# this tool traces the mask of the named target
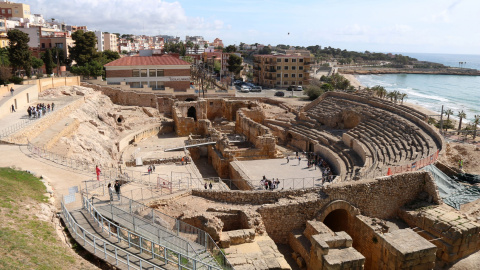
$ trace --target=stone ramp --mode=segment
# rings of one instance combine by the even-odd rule
[[[40,133],[36,137],[31,140],[31,143],[38,146],[44,146],[47,150],[53,146],[61,137],[66,136],[72,133],[77,129],[79,124],[78,120],[70,118],[71,117],[67,117],[57,122],[52,125],[46,130]]]
[[[88,233],[84,233],[86,241],[76,234],[75,229],[79,234],[79,228],[73,228],[66,222],[68,228],[73,238],[88,251],[103,260],[115,266],[119,269],[131,269],[133,265],[137,269],[178,269],[177,266],[166,264],[162,260],[155,258],[148,254],[140,252],[139,250],[128,246],[128,244],[124,242],[119,242],[118,238],[113,234],[110,235],[102,229],[94,219],[84,210],[77,210],[71,212],[73,219]],[[141,257],[145,262],[140,262]],[[130,265],[126,263],[128,261]]]

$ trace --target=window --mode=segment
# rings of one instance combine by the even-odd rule
[[[303,70],[303,66],[299,66],[299,70]]]
[[[292,70],[296,70],[296,66],[292,66],[291,68]]]
[[[299,81],[298,84],[301,85],[302,85],[302,81]]]
[[[286,59],[285,57],[284,62],[289,62],[287,57]]]
[[[18,14],[18,10],[15,10],[15,14]]]
[[[149,69],[149,77],[156,77],[156,70],[154,69]]]
[[[303,74],[299,74],[299,77],[302,78],[303,76]]]
[[[130,87],[133,88],[140,88],[140,82],[130,82]]]
[[[155,90],[165,90],[164,82],[160,81],[155,82],[157,83],[156,86]]]
[[[291,74],[291,77],[293,78],[297,77],[295,75],[297,74]]]
[[[2,14],[5,14],[5,9],[2,9]]]
[[[132,70],[132,77],[140,77],[140,70],[136,69]]]
[[[281,77],[281,74],[277,74],[277,78]]]
[[[292,63],[296,62],[296,59],[292,59]]]
[[[299,59],[299,62],[305,62],[303,60],[305,59]]]
[[[148,82],[144,81],[142,82],[141,83],[141,88],[149,87],[148,86]]]
[[[277,62],[281,62],[281,59],[279,58],[277,58]]]
[[[288,66],[284,66],[284,70],[288,70]]]
[[[159,69],[158,71],[157,69],[157,77],[163,77],[164,75],[164,70]]]
[[[147,69],[141,69],[140,72],[140,77],[147,77]]]
[[[279,85],[282,83],[278,81],[277,80],[276,84]]]
[[[62,49],[63,49],[63,43],[55,43],[55,47]]]
[[[288,82],[286,81],[284,81],[284,85],[288,85]]]
[[[45,47],[45,43],[41,43],[41,48],[44,49]]]
[[[284,74],[284,77],[287,78],[288,78],[288,74]]]
[[[281,66],[277,66],[277,70],[281,70]]]
[[[8,9],[8,14],[11,14],[12,13],[10,9]]]

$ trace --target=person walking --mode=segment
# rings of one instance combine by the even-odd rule
[[[96,169],[95,169],[97,177],[97,181],[101,180],[99,178],[101,171],[99,167],[97,166],[99,165],[96,165]]]
[[[211,190],[213,186],[211,182],[210,182],[209,186],[210,190]]]
[[[15,95],[14,94],[14,90],[13,87],[11,87],[10,92],[11,92],[11,96]]]
[[[300,165],[301,157],[299,155],[298,160],[298,165]]]
[[[460,159],[459,162],[459,169],[463,170],[461,169],[463,169],[463,165],[464,165],[463,159]]]
[[[54,107],[55,105],[52,101],[52,103],[51,107],[52,111],[54,111]]]
[[[118,198],[119,201],[120,199],[120,189],[121,185],[118,180],[116,180],[114,186],[114,188]]]
[[[288,165],[289,162],[289,157],[288,156],[286,157],[287,163]]]
[[[205,183],[204,185],[205,191],[207,188],[207,183]]]
[[[11,107],[12,113],[15,112],[16,112],[15,107],[12,103]]]
[[[110,182],[108,185],[108,189],[110,200],[111,201],[113,201],[113,194],[114,190]]]
[[[155,172],[155,164],[152,165],[153,172]]]

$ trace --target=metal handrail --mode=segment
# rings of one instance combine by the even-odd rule
[[[124,241],[128,242],[129,249],[131,247],[139,249],[141,253],[150,253],[153,259],[157,257],[163,259],[167,263],[173,263],[178,265],[179,269],[195,269],[206,265],[210,269],[222,270],[220,268],[207,264],[195,258],[193,258],[178,251],[167,247],[157,242],[153,241],[138,234],[125,229],[111,222],[100,214],[89,200],[82,196],[82,206],[91,216],[102,230],[103,231],[108,228],[109,237],[116,236],[119,242]],[[168,251],[177,254],[178,261],[170,260],[168,257]],[[156,269],[157,266],[133,254],[130,254],[141,261],[144,261],[151,265]],[[164,248],[163,254],[155,253],[155,246]],[[188,267],[187,265],[182,265],[182,259],[192,262],[192,267]],[[62,201],[62,209],[64,209],[70,218],[71,216]],[[121,231],[126,231],[128,237],[122,238]],[[144,243],[147,247],[150,242],[150,248],[144,248]],[[138,245],[134,240],[138,240]],[[126,252],[128,257],[129,252]],[[142,269],[141,265],[139,269]],[[158,267],[160,269],[164,268]],[[95,247],[94,252],[95,254]]]
[[[30,122],[34,122],[37,120],[44,119],[42,118],[48,117],[53,114],[50,114],[50,111],[48,111],[42,116],[38,118],[30,118],[24,119],[20,122],[6,128],[0,131],[0,139],[7,137],[12,134],[19,130],[20,130],[29,125],[28,123]]]

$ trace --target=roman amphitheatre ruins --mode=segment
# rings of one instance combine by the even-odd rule
[[[51,187],[52,199],[71,236],[101,260],[120,269],[127,269],[127,262],[140,269],[437,269],[452,267],[458,269],[478,269],[480,262],[480,202],[462,197],[476,186],[461,183],[461,190],[455,193],[437,183],[438,175],[448,178],[457,174],[455,151],[460,151],[458,145],[447,143],[434,127],[427,123],[427,115],[409,107],[371,96],[366,93],[329,92],[311,102],[282,98],[249,98],[211,95],[204,98],[189,92],[162,94],[129,90],[96,82],[84,82],[61,86],[39,87],[38,103],[56,103],[56,109],[25,127],[1,136],[2,151],[12,151],[12,161],[1,160],[0,166],[13,164],[20,168],[39,171]],[[121,198],[110,201],[106,184],[121,181]],[[95,177],[95,165],[101,169],[100,182]],[[310,166],[309,161],[321,159],[320,166]],[[471,165],[466,165],[467,172],[480,173]],[[467,150],[473,163],[477,151]],[[147,168],[156,165],[150,174]]]

